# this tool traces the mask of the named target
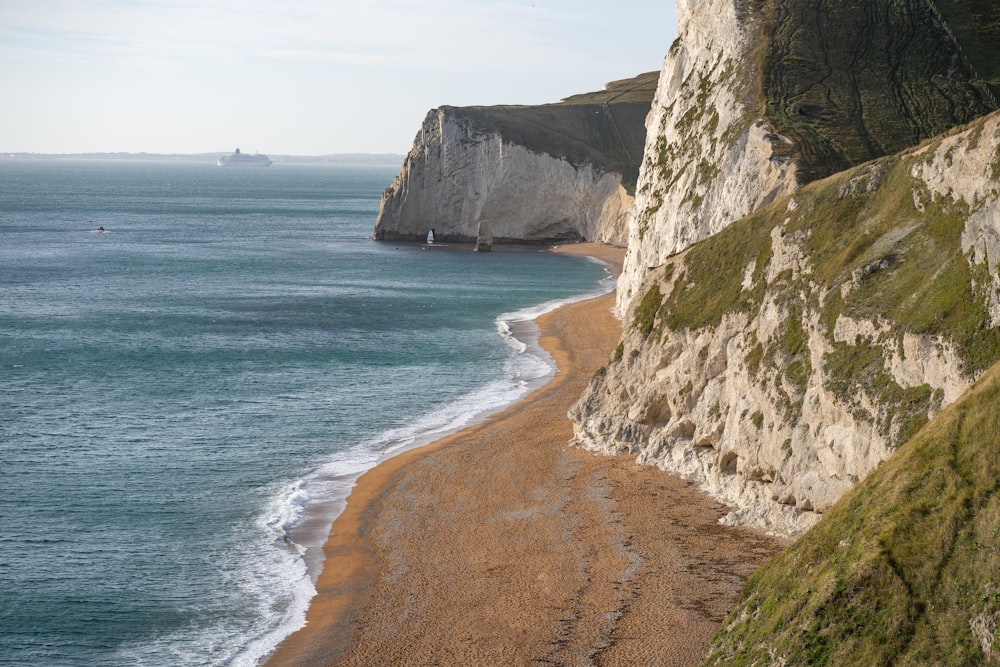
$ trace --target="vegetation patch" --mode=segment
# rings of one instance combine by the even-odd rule
[[[710,346],[707,344],[700,348],[698,355],[698,359],[699,363],[703,364],[707,361],[709,354],[710,350]]]
[[[967,396],[946,410],[826,514],[821,522],[783,553],[755,573],[723,630],[715,638],[705,665],[873,665],[896,664],[970,665],[984,663],[980,637],[974,635],[975,619],[1000,616],[1000,454],[995,435],[1000,432],[1000,367],[994,367]]]
[[[805,390],[809,374],[811,373],[811,364],[809,359],[808,338],[802,324],[802,306],[798,303],[792,303],[784,326],[781,331],[779,342],[781,354],[785,360],[785,376],[800,394]]]
[[[748,352],[745,358],[745,362],[749,371],[752,375],[756,375],[759,371],[764,352],[763,346],[758,340],[752,349]]]
[[[640,332],[643,338],[648,338],[655,328],[656,319],[663,302],[663,297],[658,285],[653,285],[646,293],[636,309],[633,320],[633,328]]]
[[[771,256],[771,243],[769,233],[772,222],[758,215],[730,227],[696,245],[684,258],[685,271],[672,289],[664,310],[664,323],[672,330],[718,326],[725,313],[735,311],[747,312],[759,307],[763,300],[766,283],[763,276]],[[743,290],[743,274],[737,267],[748,267],[752,262],[756,262],[754,289],[747,291]]]
[[[795,197],[803,203],[788,222],[788,229],[806,234],[805,248],[819,284],[827,286],[820,317],[830,334],[837,317],[843,314],[856,319],[890,322],[899,341],[905,332],[938,336],[954,341],[970,375],[978,374],[1000,358],[1000,331],[990,327],[985,297],[975,291],[974,284],[987,284],[989,277],[984,267],[972,267],[961,249],[961,234],[969,214],[967,207],[942,198],[931,200],[924,185],[911,176],[912,158],[891,158],[863,170],[878,170],[878,186],[869,192],[848,193],[847,182],[860,176],[857,169],[808,186]],[[914,195],[925,202],[923,212],[914,208]]]
[[[929,412],[936,407],[934,393],[929,385],[907,388],[901,387],[892,377],[885,368],[884,354],[881,346],[868,343],[849,345],[845,343],[835,343],[831,352],[824,356],[825,385],[835,395],[840,403],[850,408],[856,419],[875,424],[889,443],[899,445],[906,441],[926,423]]]

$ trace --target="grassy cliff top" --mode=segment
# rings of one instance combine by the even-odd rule
[[[541,105],[510,105],[479,107],[441,107],[446,113],[463,120],[484,131],[497,132],[508,142],[521,145],[533,151],[562,158],[577,166],[588,163],[604,171],[620,173],[627,187],[634,188],[636,182],[645,144],[645,120],[655,92],[658,72],[649,72],[636,77],[610,83],[604,91],[573,96],[560,103]]]
[[[607,84],[603,90],[571,96],[563,99],[561,104],[586,104],[625,103],[634,102],[650,104],[656,91],[660,74],[659,70],[642,74],[632,78],[614,81]]]

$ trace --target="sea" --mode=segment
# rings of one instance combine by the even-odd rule
[[[612,289],[605,265],[526,247],[474,254],[468,247],[371,241],[380,198],[399,167],[287,164],[255,169],[221,168],[209,163],[170,161],[3,159],[0,170],[0,665],[256,665],[303,622],[323,560],[321,546],[357,475],[392,455],[459,429],[516,401],[553,374],[552,361],[538,347],[534,317],[564,303]]]

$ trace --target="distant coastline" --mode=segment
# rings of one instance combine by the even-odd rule
[[[180,161],[202,161],[214,163],[221,157],[232,153],[228,151],[220,151],[192,154],[176,154],[113,152],[77,153],[58,154],[54,153],[0,152],[0,159],[84,159],[117,160]],[[347,165],[400,166],[405,158],[404,154],[386,154],[346,153],[311,156],[291,155],[268,155],[275,164],[336,164]]]

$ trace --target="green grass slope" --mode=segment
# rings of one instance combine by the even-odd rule
[[[565,159],[576,166],[588,163],[604,171],[622,174],[627,187],[634,190],[643,153],[646,135],[645,122],[655,92],[658,72],[649,72],[633,78],[612,82],[602,91],[574,96],[556,104],[525,106],[508,105],[484,107],[442,107],[445,111],[483,130],[499,132],[507,141],[521,145],[533,151]]]
[[[996,77],[1000,49],[995,36],[997,11],[992,0],[982,0],[974,6],[988,8],[976,13],[968,0],[939,0],[939,13],[925,0],[854,0],[839,2],[820,0],[747,0],[762,21],[758,48],[761,107],[778,132],[793,140],[791,149],[800,163],[800,179],[806,183],[877,157],[895,153],[997,108],[988,87],[977,75]]]
[[[1000,366],[995,366],[961,399],[941,413],[896,454],[850,493],[812,530],[750,578],[739,605],[715,639],[705,665],[979,665],[1000,659],[1000,643],[996,633],[1000,618],[1000,394]]]

